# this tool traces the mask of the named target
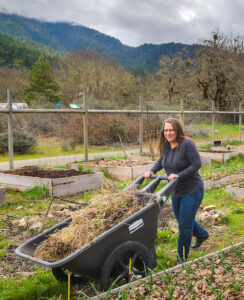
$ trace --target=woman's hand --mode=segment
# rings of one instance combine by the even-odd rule
[[[180,177],[176,174],[173,173],[168,176],[168,180],[170,181],[175,180],[173,179]]]
[[[152,171],[148,171],[144,173],[144,177],[148,179],[149,179],[151,175],[155,175],[154,174]]]

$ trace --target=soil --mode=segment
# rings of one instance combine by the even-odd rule
[[[106,160],[100,160],[96,161],[90,162],[85,162],[84,165],[94,166],[109,167],[125,166],[128,167],[134,167],[144,165],[152,164],[156,163],[152,161],[148,161],[140,160],[142,161],[117,160],[110,160],[112,161]]]
[[[87,174],[86,172],[80,172],[76,170],[71,169],[69,170],[62,170],[45,168],[35,167],[30,168],[28,167],[29,168],[24,168],[3,172],[6,174],[16,175],[25,176],[37,177],[44,178],[61,178],[65,177],[76,176],[80,175]]]

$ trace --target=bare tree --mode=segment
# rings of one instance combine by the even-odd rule
[[[203,99],[208,100],[214,100],[217,107],[223,109],[229,107],[231,104],[241,100],[243,96],[242,86],[243,86],[243,66],[244,61],[243,50],[243,40],[239,37],[235,38],[229,37],[225,37],[217,31],[213,33],[210,40],[204,40],[197,54],[195,67],[197,84],[202,93]]]

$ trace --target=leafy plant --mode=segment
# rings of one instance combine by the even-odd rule
[[[40,199],[44,199],[49,197],[50,195],[50,191],[47,185],[45,185],[39,186],[37,185],[25,191],[21,192],[21,195],[25,197],[30,200]]]

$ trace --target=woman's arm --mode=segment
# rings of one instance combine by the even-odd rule
[[[201,161],[200,155],[196,146],[192,141],[188,141],[188,139],[185,144],[185,152],[184,154],[187,159],[189,162],[189,166],[182,171],[178,173],[179,178],[185,178],[191,176],[195,173],[200,169],[202,164]]]
[[[149,177],[150,179],[150,176],[155,174],[156,173],[160,170],[162,169],[162,157],[160,157],[156,162],[152,168],[151,169],[151,170],[144,173],[144,177],[148,179]]]

